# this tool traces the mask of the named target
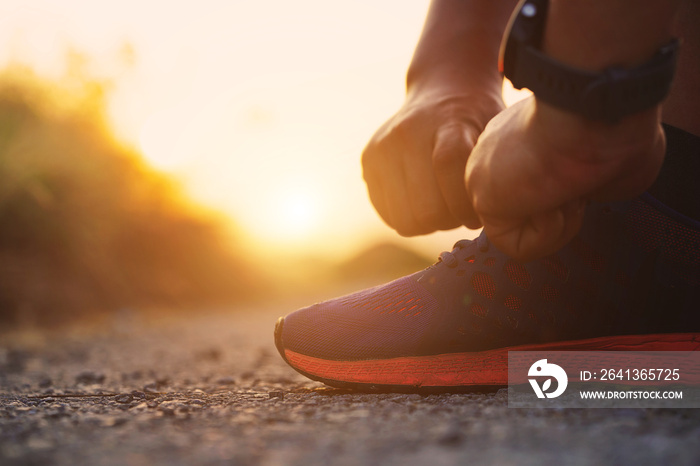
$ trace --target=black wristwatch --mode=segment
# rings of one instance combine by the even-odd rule
[[[677,39],[660,48],[648,62],[634,68],[611,67],[601,72],[594,72],[578,69],[559,62],[543,53],[541,49],[549,0],[521,0],[511,19],[501,46],[499,64],[500,70],[516,89],[529,88],[537,98],[551,105],[583,116],[589,119],[615,122],[628,115],[642,111],[660,103],[668,95],[675,70],[680,43]]]

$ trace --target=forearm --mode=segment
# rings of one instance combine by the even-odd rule
[[[502,80],[497,67],[499,48],[505,27],[516,2],[515,0],[433,0],[418,44],[407,75],[407,89],[409,97],[416,94],[423,95],[436,93],[464,92],[465,89],[478,89],[500,95]]]
[[[561,62],[586,70],[599,71],[611,66],[633,67],[650,59],[657,50],[671,39],[674,20],[680,0],[550,0],[549,12],[544,36],[543,51]]]

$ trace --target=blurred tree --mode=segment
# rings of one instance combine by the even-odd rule
[[[128,306],[212,306],[252,297],[257,289],[261,275],[251,267],[220,219],[187,201],[174,183],[146,166],[137,153],[122,146],[113,137],[106,123],[104,85],[85,79],[78,85],[64,86],[39,79],[28,69],[14,67],[0,74],[0,321],[48,323]]]

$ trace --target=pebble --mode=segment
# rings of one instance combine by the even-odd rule
[[[124,404],[129,403],[133,400],[133,396],[130,394],[122,394],[118,395],[114,398],[117,403],[119,403]]]
[[[150,384],[146,384],[143,388],[143,391],[146,393],[159,393],[158,387],[156,383],[148,383]]]
[[[135,405],[131,407],[132,410],[139,411],[146,411],[149,407],[147,403],[143,402],[140,403]]]

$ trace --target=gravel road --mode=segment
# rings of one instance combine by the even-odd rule
[[[588,409],[508,409],[505,390],[489,393],[422,395],[356,393],[329,388],[298,375],[284,363],[275,351],[271,333],[277,316],[293,309],[256,311],[200,314],[165,318],[145,317],[126,311],[101,324],[54,331],[28,331],[0,334],[0,464],[5,465],[161,465],[217,465],[221,464],[264,465],[410,465],[493,464],[498,465],[587,464],[700,464],[700,410]]]

